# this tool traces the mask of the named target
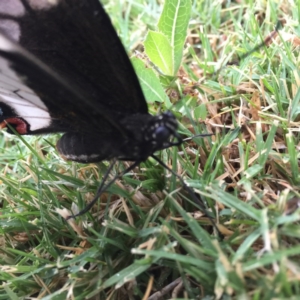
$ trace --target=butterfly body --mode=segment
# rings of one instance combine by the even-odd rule
[[[156,151],[173,145],[172,138],[177,135],[177,123],[175,117],[169,112],[156,116],[150,115],[136,75],[125,51],[109,19],[98,0],[11,0],[0,3],[0,120],[1,128],[8,124],[20,134],[39,134],[60,132],[64,134],[57,144],[57,149],[65,159],[81,162],[94,162],[113,158],[121,160],[144,161]]]

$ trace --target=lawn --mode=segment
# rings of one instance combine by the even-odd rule
[[[180,147],[172,147],[156,154],[164,163],[183,179],[184,183],[151,158],[116,181],[100,199],[90,212],[73,220],[66,221],[63,216],[80,211],[92,199],[109,165],[107,161],[87,165],[64,161],[55,149],[58,135],[30,136],[12,136],[2,130],[0,140],[0,246],[0,299],[221,299],[296,299],[300,292],[300,209],[300,110],[299,35],[300,1],[210,1],[168,0],[163,3],[153,0],[114,0],[102,1],[135,67],[152,115],[170,109],[179,121],[179,132],[186,140]],[[120,162],[111,170],[110,179],[130,165],[130,162]],[[279,30],[274,31],[279,20]],[[211,134],[203,138],[199,134]],[[175,31],[174,40],[169,39]]]

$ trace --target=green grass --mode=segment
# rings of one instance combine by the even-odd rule
[[[194,299],[284,299],[296,299],[300,292],[299,201],[300,99],[299,84],[299,2],[245,1],[241,4],[228,1],[221,6],[219,1],[194,1],[181,67],[175,79],[164,80],[162,86],[169,83],[166,91],[172,104],[171,108],[180,123],[180,131],[185,137],[203,132],[214,133],[212,137],[197,138],[159,153],[159,157],[183,178],[189,186],[200,194],[224,238],[220,238],[207,217],[197,209],[178,181],[151,158],[115,183],[88,214],[67,223],[62,216],[65,212],[57,209],[80,210],[91,200],[108,166],[108,162],[86,165],[63,161],[55,150],[56,136],[26,137],[13,137],[5,132],[1,133],[0,144],[1,185],[0,236],[0,299],[91,299]],[[155,30],[162,8],[156,1],[115,1],[108,1],[105,7],[128,50],[143,49],[142,44],[148,29]],[[278,19],[285,24],[274,40],[240,61],[238,65],[225,65],[252,50],[273,31]],[[151,112],[166,109],[164,104],[153,103],[150,108]],[[120,163],[112,175],[126,167],[128,163]]]

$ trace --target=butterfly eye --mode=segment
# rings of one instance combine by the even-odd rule
[[[164,125],[159,125],[159,126],[155,128],[155,130],[152,135],[152,136],[155,141],[155,143],[160,145],[164,143],[172,134],[170,130]]]

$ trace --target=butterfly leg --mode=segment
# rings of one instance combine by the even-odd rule
[[[78,213],[74,215],[70,216],[69,216],[65,219],[68,220],[72,218],[75,218],[84,214],[90,210],[91,208],[97,201],[103,192],[107,190],[117,179],[122,177],[125,174],[132,170],[141,163],[140,162],[140,161],[135,162],[130,166],[127,168],[122,172],[116,175],[115,176],[106,186],[105,183],[114,165],[115,165],[117,161],[115,158],[111,163],[105,174],[103,179],[96,193],[96,194],[90,203],[82,210]]]

